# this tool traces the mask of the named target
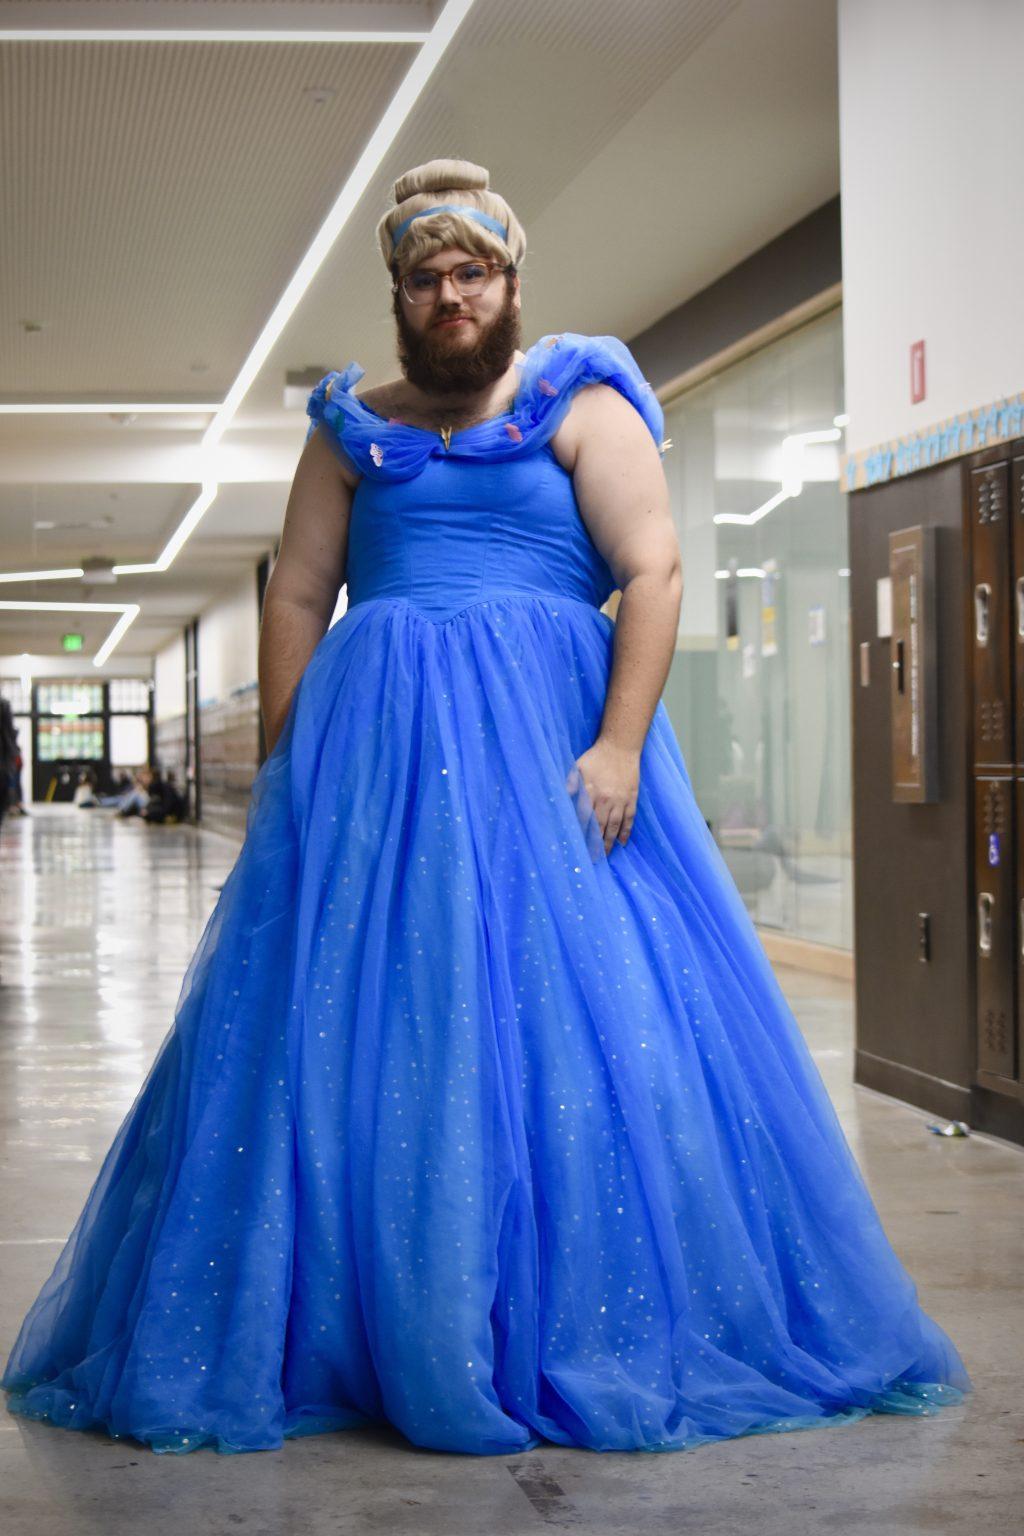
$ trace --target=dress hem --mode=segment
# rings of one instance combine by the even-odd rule
[[[691,1434],[680,1440],[666,1440],[627,1446],[602,1446],[571,1439],[555,1440],[538,1432],[519,1445],[475,1450],[449,1446],[434,1447],[412,1440],[386,1418],[367,1418],[350,1411],[341,1413],[290,1411],[282,1434],[264,1444],[234,1444],[214,1432],[191,1430],[114,1431],[108,1419],[81,1413],[82,1403],[76,1401],[74,1419],[69,1405],[63,1417],[50,1410],[31,1408],[24,1394],[8,1393],[8,1413],[73,1431],[103,1431],[112,1439],[130,1439],[158,1454],[187,1454],[208,1447],[218,1454],[239,1454],[282,1449],[288,1439],[369,1428],[390,1428],[403,1437],[411,1448],[469,1455],[517,1455],[545,1444],[597,1453],[654,1454],[698,1449],[701,1445],[763,1434],[838,1427],[877,1414],[932,1416],[965,1402],[970,1392],[947,1383],[897,1380],[888,1389],[868,1395],[864,1401],[819,1414],[799,1415],[758,1422],[743,1429],[717,1434]]]

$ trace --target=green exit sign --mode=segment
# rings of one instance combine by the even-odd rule
[[[67,633],[62,636],[61,642],[63,650],[67,652],[80,651],[83,647],[83,635],[76,633]]]

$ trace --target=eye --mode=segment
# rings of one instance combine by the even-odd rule
[[[437,286],[437,275],[425,269],[416,269],[410,276],[408,280],[411,287],[418,291],[429,291]]]
[[[475,281],[485,277],[487,270],[483,265],[476,263],[467,263],[458,268],[458,274],[462,281]]]

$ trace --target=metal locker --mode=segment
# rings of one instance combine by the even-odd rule
[[[1010,474],[1011,511],[1010,517],[1013,571],[1012,608],[1015,724],[1014,731],[1016,764],[1014,807],[1016,818],[1015,853],[1015,934],[1016,1010],[1015,1014],[1016,1060],[1012,1075],[1019,1083],[1024,1075],[1024,457],[1016,457],[1012,462]]]
[[[1011,531],[1012,591],[1011,615],[1012,637],[1015,757],[1019,771],[1024,772],[1024,457],[1016,457],[1010,466],[1009,482],[1011,512],[1008,520]]]
[[[1009,516],[1009,465],[1006,461],[971,472],[971,533],[973,642],[972,647],[972,675],[974,762],[977,769],[1009,769],[1014,761],[1013,727],[1014,705],[1012,692],[1013,656],[1010,615],[1011,579],[1011,534]]]
[[[980,1071],[1011,1080],[1016,1076],[1015,958],[1015,827],[1021,824],[1014,814],[1014,780],[1008,777],[978,777],[975,781],[975,869],[977,962],[976,966],[977,1032],[977,1064]]]
[[[1006,459],[970,472],[971,648],[971,689],[973,719],[975,944],[976,948],[976,1062],[979,1079],[1012,1084],[1017,1074],[1018,968],[1024,920],[1017,874],[1023,863],[1017,783],[1016,744],[1022,669],[1017,663],[1018,629],[1024,630],[1024,584],[1018,584],[1015,560],[1024,554],[1024,542],[1011,522],[1010,463]]]

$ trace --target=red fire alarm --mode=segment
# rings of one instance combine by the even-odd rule
[[[910,349],[911,403],[918,403],[924,400],[926,391],[925,376],[925,340],[919,340],[912,344]]]

